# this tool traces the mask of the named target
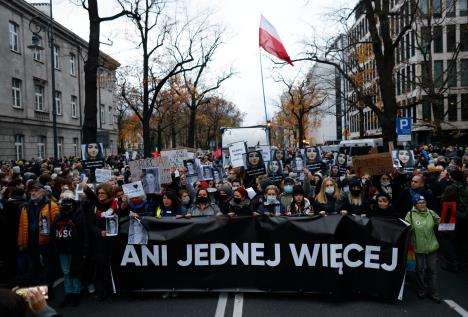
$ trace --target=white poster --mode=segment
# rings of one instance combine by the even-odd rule
[[[128,196],[128,198],[130,198],[144,196],[145,194],[141,180],[136,182],[131,183],[127,184],[123,184],[122,187],[124,194]]]
[[[106,236],[114,236],[118,235],[118,229],[119,225],[118,221],[118,217],[117,215],[113,215],[105,218],[106,222]]]
[[[148,234],[146,229],[143,224],[142,224],[140,219],[136,218],[130,218],[129,225],[128,237],[128,241],[127,244],[132,245],[146,245],[148,241]]]
[[[149,168],[143,169],[143,179],[142,183],[143,187],[145,193],[148,194],[160,193],[161,191],[160,179],[159,174],[159,168],[155,167],[157,168],[152,167],[154,168]]]
[[[183,161],[189,159],[187,149],[178,149],[180,150],[175,150],[161,151],[161,157],[169,159],[169,163],[171,167],[175,167],[177,168],[184,167]]]
[[[96,183],[103,183],[108,181],[111,180],[112,176],[112,171],[109,169],[96,169],[95,172]]]
[[[263,159],[264,162],[269,162],[271,157],[271,153],[270,148],[271,150],[270,146],[257,146],[256,149],[262,151]]]
[[[231,163],[233,168],[245,166],[244,165],[244,160],[243,156],[246,152],[246,147],[245,142],[241,141],[243,142],[238,142],[230,144],[229,147],[230,157]]]

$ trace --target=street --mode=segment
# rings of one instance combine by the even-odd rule
[[[155,316],[231,316],[235,317],[246,316],[306,316],[310,315],[327,316],[399,316],[403,315],[428,317],[433,316],[468,316],[468,272],[453,274],[441,270],[439,275],[440,293],[445,302],[438,304],[426,299],[420,300],[410,286],[406,287],[403,302],[398,302],[373,298],[358,297],[345,299],[339,299],[323,295],[288,293],[185,293],[181,293],[175,298],[161,299],[161,293],[146,293],[120,294],[105,302],[96,302],[90,295],[84,298],[78,307],[68,307],[58,310],[68,317],[106,316],[118,317]],[[56,309],[63,296],[62,283],[55,288],[58,296],[51,304]]]

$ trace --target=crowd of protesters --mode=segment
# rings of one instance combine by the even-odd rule
[[[113,292],[109,268],[110,246],[115,238],[108,236],[105,218],[114,215],[138,219],[142,217],[162,217],[185,218],[204,216],[232,217],[265,215],[290,217],[294,216],[321,217],[336,214],[352,217],[381,217],[405,219],[411,226],[411,238],[416,254],[416,277],[418,296],[440,301],[437,286],[437,259],[443,268],[455,272],[468,269],[468,154],[464,148],[453,147],[439,148],[426,146],[415,149],[412,166],[398,169],[389,174],[356,176],[352,166],[338,154],[321,152],[309,148],[302,152],[296,149],[274,150],[267,174],[251,176],[244,168],[224,166],[218,178],[208,180],[194,179],[187,167],[172,168],[172,184],[160,184],[157,190],[138,197],[127,198],[121,185],[138,180],[131,176],[126,157],[115,156],[107,157],[104,168],[112,170],[112,180],[95,185],[93,170],[84,170],[81,160],[71,157],[57,161],[45,160],[1,161],[0,233],[4,242],[0,256],[3,276],[11,277],[10,285],[26,286],[44,284],[49,285],[49,297],[53,297],[53,283],[59,271],[64,277],[65,298],[61,306],[78,305],[83,292],[93,293],[98,301],[106,300]],[[456,202],[456,230],[450,233],[438,234],[434,229],[439,222],[443,202]],[[203,165],[222,166],[221,158],[209,153],[201,153],[197,155]],[[81,187],[83,191],[77,194],[76,187]]]

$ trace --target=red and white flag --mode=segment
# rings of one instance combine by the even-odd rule
[[[259,44],[264,50],[280,59],[285,61],[290,64],[293,65],[293,64],[285,48],[282,43],[280,38],[276,30],[272,24],[262,16],[261,17],[259,32]]]

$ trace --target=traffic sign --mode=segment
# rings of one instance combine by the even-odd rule
[[[411,118],[409,117],[401,117],[397,118],[396,127],[398,136],[399,135],[411,135]]]

